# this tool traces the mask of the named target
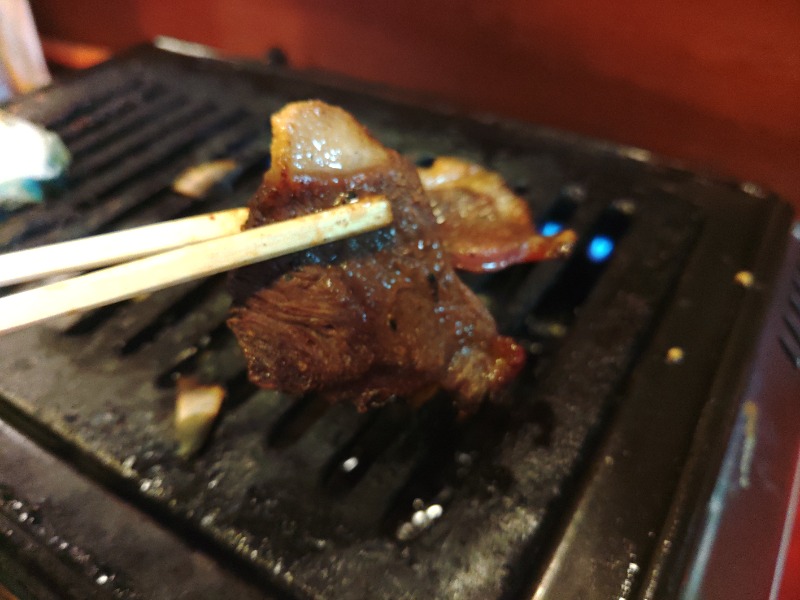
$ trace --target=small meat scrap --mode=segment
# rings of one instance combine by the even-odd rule
[[[218,385],[202,385],[190,378],[181,378],[178,383],[174,421],[175,433],[179,445],[177,453],[181,456],[187,457],[195,453],[203,446],[220,411],[226,393],[225,389]]]
[[[214,186],[220,184],[242,168],[232,159],[220,159],[191,166],[179,174],[172,183],[173,191],[193,199],[203,199]]]
[[[431,208],[413,164],[380,144],[346,111],[318,101],[291,103],[272,117],[272,164],[250,205],[249,228],[323,210],[368,194],[382,194],[391,200],[394,221],[391,227],[237,270],[229,280],[233,303],[228,323],[242,345],[251,380],[258,385],[297,395],[311,392],[330,402],[351,401],[362,411],[398,397],[416,401],[438,388],[448,391],[462,414],[472,413],[486,397],[496,396],[512,381],[524,363],[524,352],[512,339],[500,336],[487,309],[456,275],[445,248]]]
[[[535,230],[527,202],[510,190],[499,174],[462,159],[450,157],[438,157],[429,168],[419,168],[419,174],[434,213],[440,235],[450,255],[454,268],[475,272],[496,271],[518,263],[533,262],[566,255],[571,249],[576,236],[570,229],[551,237],[542,236]]]

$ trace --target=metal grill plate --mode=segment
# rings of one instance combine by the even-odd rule
[[[261,68],[185,58],[149,48],[101,67],[58,88],[24,100],[10,109],[61,132],[77,158],[65,192],[46,206],[9,219],[0,228],[0,241],[10,248],[245,203],[268,162],[267,116],[290,99],[320,97],[352,111],[381,141],[417,160],[442,154],[466,156],[499,171],[530,200],[536,214],[547,214],[559,201],[575,202],[569,224],[583,234],[584,243],[622,212],[626,223],[610,262],[599,267],[586,258],[584,245],[566,262],[510,270],[500,275],[470,281],[485,298],[502,325],[530,347],[531,361],[508,406],[488,406],[473,419],[458,424],[445,397],[414,412],[399,404],[362,416],[348,406],[322,407],[311,401],[253,389],[244,381],[238,348],[223,324],[228,301],[221,278],[192,283],[80,317],[71,317],[0,337],[0,414],[30,436],[70,457],[73,463],[127,499],[236,564],[270,589],[297,598],[511,598],[524,592],[544,569],[555,539],[597,457],[596,450],[621,406],[648,399],[627,397],[632,373],[642,363],[663,366],[662,347],[650,346],[666,312],[704,291],[688,275],[696,262],[705,262],[706,286],[725,290],[698,328],[723,347],[744,292],[732,286],[733,272],[753,268],[771,215],[762,200],[616,148],[518,124],[473,120],[429,111],[401,101],[341,89]],[[189,372],[229,387],[229,400],[207,447],[196,459],[178,459],[172,433],[174,377]],[[222,156],[236,158],[243,167],[237,180],[199,204],[170,192],[169,183],[184,167]],[[665,467],[652,475],[667,494],[644,504],[650,524],[662,517],[680,471]],[[697,416],[719,352],[705,375],[685,378],[686,414]],[[641,558],[652,552],[653,534],[630,542]],[[692,420],[687,418],[678,449],[686,451]],[[644,430],[669,437],[656,423],[644,423]],[[117,565],[122,573],[137,566]]]

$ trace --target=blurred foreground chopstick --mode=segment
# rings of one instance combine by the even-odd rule
[[[241,230],[249,212],[247,208],[237,208],[154,224],[141,227],[18,251],[0,256],[0,286],[9,285],[38,279],[48,276],[105,266],[236,233]]]
[[[161,253],[0,298],[0,333],[6,333],[59,315],[94,308],[188,281],[273,258],[383,227],[392,221],[390,203],[382,196],[361,197],[357,202],[313,214],[252,229]]]

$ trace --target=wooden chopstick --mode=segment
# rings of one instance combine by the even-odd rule
[[[48,276],[110,265],[207,240],[229,235],[239,232],[249,213],[248,208],[236,208],[227,210],[139,227],[0,255],[0,286],[9,285],[38,279]]]
[[[392,222],[391,204],[382,196],[369,196],[352,203],[314,214],[257,228],[161,253],[0,298],[0,333],[7,333],[59,315],[94,308],[195,279],[302,250],[380,228]]]

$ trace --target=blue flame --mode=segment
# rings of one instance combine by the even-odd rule
[[[542,235],[546,237],[550,237],[555,235],[559,233],[563,230],[563,224],[553,221],[548,221],[542,225],[540,230]]]
[[[609,237],[601,235],[596,235],[589,243],[587,251],[587,256],[590,261],[597,263],[606,261],[612,255],[615,246],[614,241]]]

